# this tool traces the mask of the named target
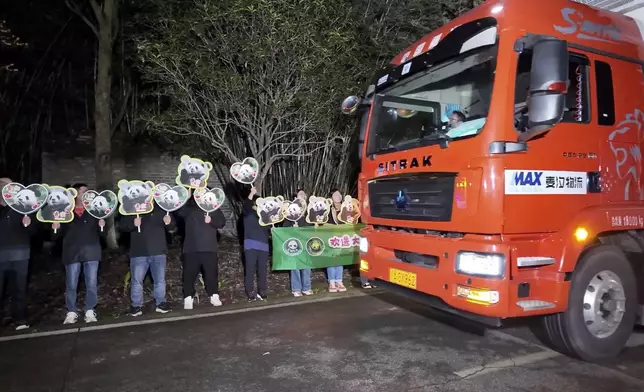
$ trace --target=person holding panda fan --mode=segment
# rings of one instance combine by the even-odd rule
[[[347,290],[342,281],[344,267],[340,265],[338,266],[327,267],[327,271],[329,286],[329,292],[342,292]],[[331,213],[328,224],[337,225],[343,223],[337,218],[340,216],[342,209],[342,201],[343,199],[342,194],[339,189],[335,188],[331,193],[332,206],[331,207]],[[370,289],[373,287],[367,279],[361,275],[360,276],[361,287],[364,289]]]
[[[85,211],[83,204],[83,196],[88,189],[86,184],[77,183],[72,186],[77,192],[74,211],[75,217],[69,224],[52,223],[52,229],[54,230],[53,239],[58,240],[62,237],[62,261],[65,266],[66,276],[66,291],[65,296],[67,311],[63,324],[75,324],[79,319],[77,304],[77,290],[81,269],[84,277],[86,292],[84,306],[84,321],[88,323],[97,322],[97,315],[95,310],[98,300],[98,286],[97,282],[99,263],[102,257],[102,250],[100,240],[102,228],[106,225],[104,220],[95,218]]]
[[[199,272],[203,270],[205,289],[212,305],[217,307],[223,305],[219,296],[218,263],[218,230],[225,227],[226,219],[220,208],[210,213],[204,213],[192,197],[181,209],[174,213],[184,221],[184,236],[182,248],[183,270],[183,285],[184,309],[190,310],[194,307],[195,285]]]
[[[314,294],[312,290],[311,277],[312,269],[297,269],[290,271],[291,285],[292,294],[296,297],[300,297],[303,295],[308,296]],[[303,215],[299,220],[295,222],[288,220],[284,222],[283,227],[308,227],[313,225],[306,221],[305,215]],[[308,198],[308,197],[304,189],[300,189],[297,190],[295,198],[304,201],[305,206]]]
[[[3,296],[5,280],[11,280],[11,306],[12,318],[16,326],[16,330],[21,330],[29,328],[27,320],[27,303],[26,299],[27,283],[31,244],[31,237],[37,232],[38,227],[28,215],[23,215],[15,211],[5,203],[4,199],[0,195],[0,314],[3,308]],[[13,182],[10,178],[0,178],[0,191],[6,185]]]
[[[144,297],[143,292],[143,283],[149,269],[151,273],[153,282],[153,295],[156,305],[155,312],[164,314],[169,312],[170,308],[166,300],[166,282],[165,278],[167,245],[166,232],[174,231],[175,225],[174,219],[163,210],[154,209],[149,213],[138,215],[122,215],[118,225],[120,231],[130,233],[130,268],[131,282],[130,286],[131,306],[131,316],[139,316],[143,314]]]
[[[243,207],[244,243],[245,275],[245,289],[247,296],[249,302],[257,300],[266,300],[267,280],[270,230],[269,226],[261,226],[258,219],[256,201],[259,197],[257,190],[253,185],[250,190],[248,197],[244,202]],[[254,276],[257,275],[257,291],[255,291]]]

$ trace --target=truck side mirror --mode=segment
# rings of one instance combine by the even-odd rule
[[[529,126],[531,132],[542,133],[550,129],[561,121],[563,117],[569,77],[569,60],[568,47],[566,41],[552,38],[544,38],[535,43],[533,47],[530,81],[529,106]]]

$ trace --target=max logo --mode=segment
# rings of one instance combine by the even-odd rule
[[[611,24],[602,24],[593,22],[589,20],[585,20],[583,14],[579,11],[573,8],[564,8],[561,11],[562,18],[569,24],[566,26],[561,26],[553,25],[554,29],[563,34],[567,35],[576,34],[577,38],[611,43],[621,40],[621,31],[615,26]]]
[[[388,171],[393,170],[413,168],[424,167],[428,167],[432,165],[431,160],[432,156],[428,155],[420,158],[416,157],[409,159],[391,160],[391,161],[379,163],[378,168],[378,172]]]
[[[514,179],[514,184],[524,186],[541,186],[541,177],[543,174],[543,172],[535,172],[529,171],[531,172],[519,172],[515,174]]]

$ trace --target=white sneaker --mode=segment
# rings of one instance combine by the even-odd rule
[[[85,315],[84,319],[85,323],[93,323],[98,321],[96,312],[93,310],[87,310],[85,313]]]
[[[184,309],[187,310],[192,310],[193,308],[194,300],[192,296],[191,296],[184,298]]]
[[[296,297],[301,297],[302,295],[302,293],[300,292],[292,292],[293,296]]]
[[[25,330],[29,328],[29,326],[30,325],[22,323],[24,324],[19,324],[15,329],[16,331]]]
[[[78,320],[79,317],[77,313],[75,312],[68,312],[65,319],[63,324],[75,324]]]
[[[221,306],[222,306],[222,303],[220,299],[218,294],[215,294],[211,296],[210,301],[212,305],[216,307]]]

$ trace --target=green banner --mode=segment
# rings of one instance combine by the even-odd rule
[[[366,226],[358,223],[358,225],[325,225],[317,227],[303,227],[275,228],[272,232],[272,243],[273,247],[272,262],[272,270],[310,269],[323,268],[333,266],[359,264],[359,231]]]

